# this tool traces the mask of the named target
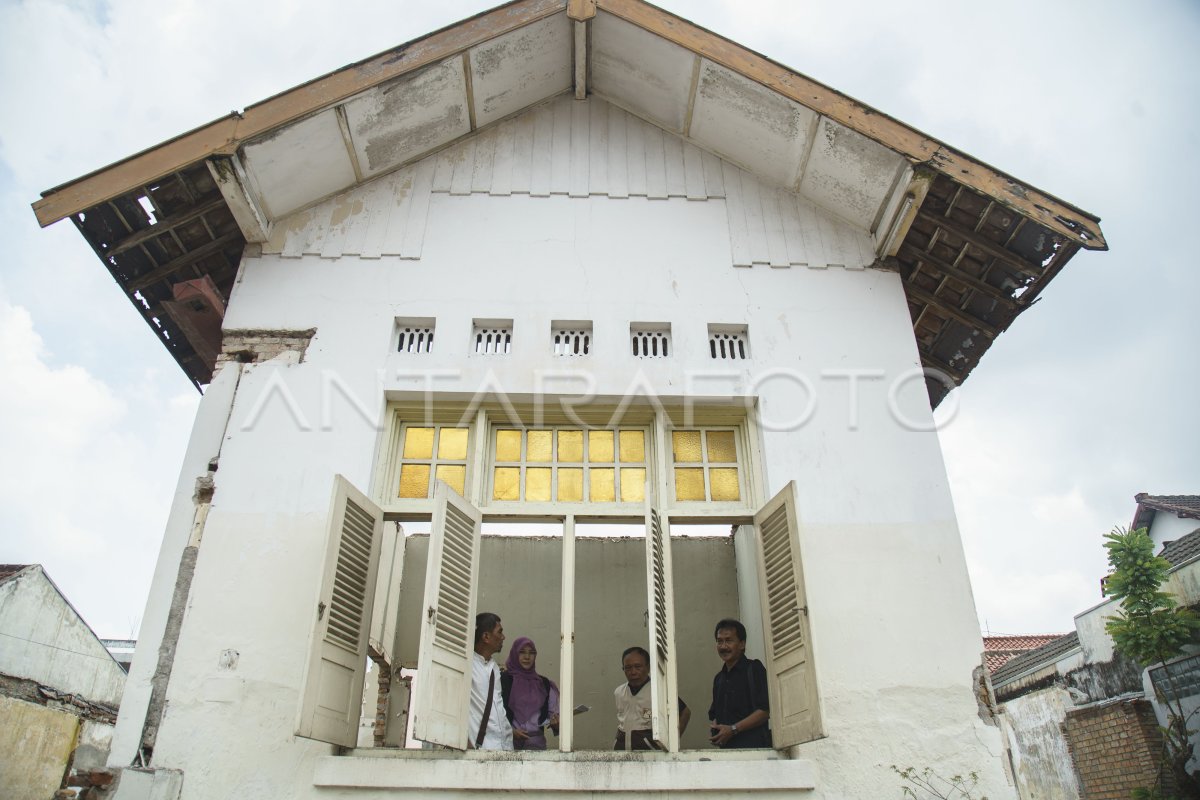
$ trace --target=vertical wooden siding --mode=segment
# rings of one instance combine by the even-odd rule
[[[428,158],[278,221],[262,251],[293,258],[311,254],[334,259],[342,256],[420,258],[431,193],[550,196],[707,200],[724,199],[730,234],[732,265],[745,268],[753,265],[864,268],[876,259],[871,235],[829,214],[799,195],[763,182],[748,172],[599,98],[579,101],[563,96],[484,130]]]

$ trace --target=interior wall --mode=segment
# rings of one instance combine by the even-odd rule
[[[575,750],[611,749],[616,726],[613,690],[624,681],[620,663],[622,651],[632,645],[648,648],[644,537],[581,537],[576,538],[575,704],[587,704],[591,709],[575,718]],[[737,615],[739,606],[732,540],[727,537],[672,538],[679,694],[692,710],[692,720],[680,744],[685,749],[708,748],[706,714],[711,698],[712,678],[721,666],[713,642],[712,627],[719,618]],[[517,636],[530,636],[538,647],[538,671],[556,681],[560,680],[561,538],[488,536],[482,538],[478,609],[500,614],[506,635],[506,648],[498,657],[502,664]],[[406,537],[396,653],[404,664],[416,664],[428,549],[428,535],[418,534]]]

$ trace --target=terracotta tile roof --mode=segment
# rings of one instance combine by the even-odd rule
[[[1181,564],[1200,554],[1200,528],[1176,540],[1165,542],[1159,554],[1175,565]]]
[[[0,564],[0,581],[4,580],[27,568],[30,565],[4,564]]]
[[[1062,637],[1064,634],[1040,634],[1038,635],[996,635],[983,637],[984,647],[984,662],[989,672],[993,674],[1002,666],[1015,657],[1029,651],[1034,650]]]
[[[1151,495],[1145,492],[1136,494],[1134,498],[1138,505],[1130,528],[1135,529],[1149,526],[1156,512],[1160,511],[1170,513],[1182,518],[1200,519],[1200,495]]]
[[[993,684],[997,689],[1006,682],[1039,664],[1052,662],[1079,645],[1079,639],[1077,631],[1068,634],[1052,638],[1050,641],[1038,648],[1021,653],[1012,658],[999,669],[992,671],[991,675]]]

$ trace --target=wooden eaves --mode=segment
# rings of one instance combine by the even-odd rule
[[[98,171],[48,191],[32,205],[42,227],[215,155],[231,155],[248,140],[335,104],[368,89],[564,10],[564,0],[518,0],[326,75],[199,128]],[[1107,249],[1098,218],[1045,193],[880,112],[727,39],[640,0],[596,0],[586,5],[607,11],[763,85],[907,157],[913,164],[922,164],[1013,209],[1089,249]]]

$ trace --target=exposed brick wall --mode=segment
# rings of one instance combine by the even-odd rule
[[[298,330],[261,330],[242,329],[225,331],[222,340],[221,351],[216,360],[218,366],[228,361],[238,361],[244,363],[257,363],[269,360],[287,352],[294,352],[298,354],[298,361],[302,361],[316,329]]]
[[[380,659],[375,662],[379,669],[377,702],[374,732],[374,746],[379,747],[384,747],[387,728],[392,672],[391,666],[384,660]]]
[[[1132,698],[1074,710],[1067,713],[1063,729],[1081,786],[1083,800],[1128,800],[1133,789],[1151,787],[1157,782],[1162,768],[1162,737],[1151,703],[1143,699]],[[1174,788],[1168,770],[1163,770],[1164,787],[1169,795]]]

